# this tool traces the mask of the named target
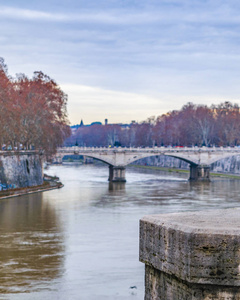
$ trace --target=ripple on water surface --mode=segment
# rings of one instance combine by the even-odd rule
[[[139,219],[147,214],[155,214],[172,212],[222,208],[240,206],[240,188],[239,181],[226,179],[216,180],[210,183],[191,183],[187,180],[189,175],[134,168],[128,168],[126,172],[127,184],[109,184],[108,179],[108,167],[89,165],[69,166],[51,166],[45,173],[59,176],[65,187],[61,189],[0,201],[0,288],[2,299],[24,300],[61,299],[82,300],[129,299],[142,300],[144,296],[144,265],[138,261]]]

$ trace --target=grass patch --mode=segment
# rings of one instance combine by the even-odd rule
[[[214,177],[222,177],[236,179],[240,179],[240,175],[230,174],[218,173],[214,173],[210,172],[210,175]]]

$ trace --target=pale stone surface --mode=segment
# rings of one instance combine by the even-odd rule
[[[218,285],[233,286],[240,286],[240,209],[227,209],[225,210],[212,210],[200,212],[181,213],[175,214],[147,216],[140,221],[140,260],[146,264],[151,266],[158,270],[168,274],[176,276],[179,279],[191,283]]]
[[[72,147],[64,147],[62,148],[58,148],[57,152],[57,156],[62,155],[68,155],[75,154],[84,155],[98,159],[116,167],[124,167],[133,162],[147,157],[159,155],[163,155],[178,158],[188,163],[196,165],[203,165],[208,166],[217,161],[228,157],[236,155],[240,155],[240,150],[238,147],[230,148],[219,148],[211,147],[213,148],[203,147],[187,147],[179,148],[171,147],[137,148],[110,148]]]

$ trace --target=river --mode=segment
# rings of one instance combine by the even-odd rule
[[[59,176],[65,187],[59,189],[0,201],[0,299],[35,300],[106,300],[114,299],[125,300],[144,300],[144,265],[138,261],[139,220],[143,215],[219,208],[240,207],[240,181],[235,179],[224,179],[216,178],[210,183],[191,183],[187,181],[189,174],[163,172],[151,170],[132,168],[127,169],[127,184],[110,186],[108,182],[108,168],[104,166],[84,165],[50,166],[46,173]]]

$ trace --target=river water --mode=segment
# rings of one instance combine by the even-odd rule
[[[108,168],[104,166],[84,165],[76,166],[72,165],[50,166],[46,173],[59,176],[65,187],[59,189],[0,201],[0,299],[41,300],[63,300],[106,300],[110,299],[139,300],[144,298],[144,265],[138,261],[139,219],[148,214],[153,214],[221,208],[240,207],[240,180],[215,178],[211,183],[197,183],[193,184],[187,181],[188,174],[169,173],[143,169],[131,168],[127,169],[127,184],[110,186],[108,182]]]

